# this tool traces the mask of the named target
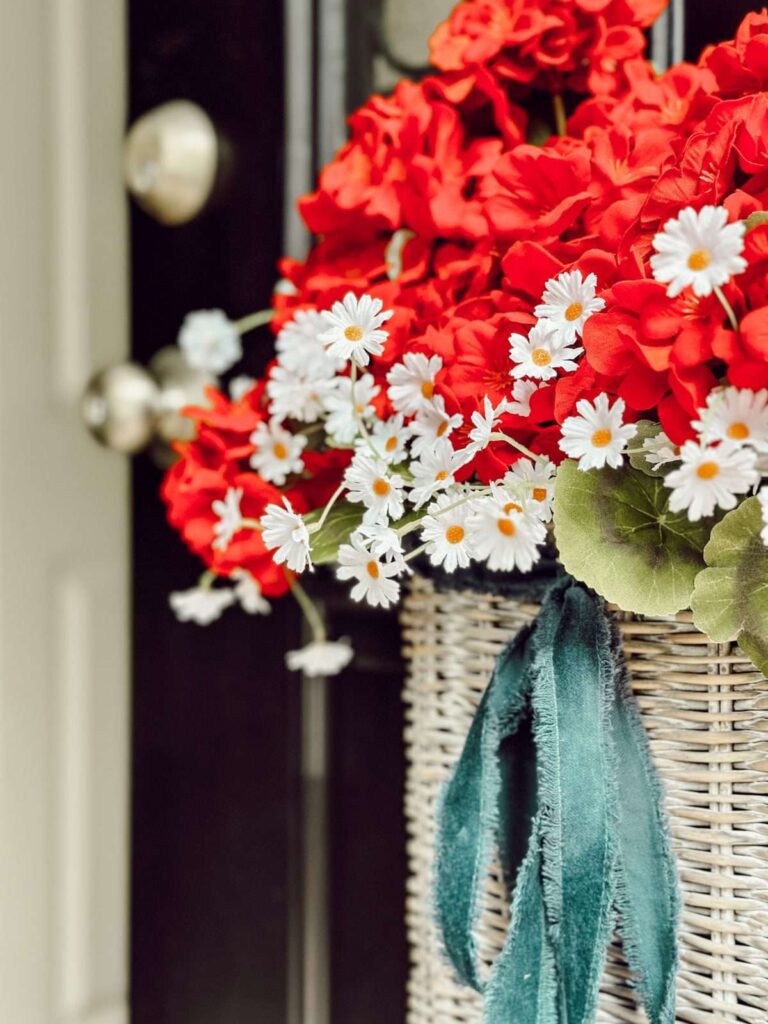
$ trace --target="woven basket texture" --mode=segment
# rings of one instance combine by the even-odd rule
[[[713,645],[693,627],[689,613],[654,620],[619,615],[625,654],[658,769],[663,779],[684,901],[676,1021],[687,1024],[768,1024],[768,682],[733,645]],[[436,799],[460,753],[471,722],[500,650],[538,611],[536,604],[476,591],[438,591],[431,581],[416,576],[402,612],[408,673],[405,691],[408,763],[406,806],[410,876],[407,897],[407,923],[411,953],[408,1024],[481,1024],[481,1001],[474,992],[457,984],[441,953],[430,911]],[[617,944],[609,951],[597,1021],[607,1024],[645,1022],[645,1014],[637,1008],[629,974]],[[483,913],[476,933],[483,958],[490,966],[502,945],[506,929],[508,894],[497,869],[487,878]]]

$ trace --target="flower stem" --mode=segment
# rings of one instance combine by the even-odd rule
[[[262,530],[262,526],[260,521],[256,519],[250,518],[243,518],[241,521],[241,528],[245,529],[249,529],[261,532]]]
[[[216,578],[216,574],[210,570],[206,570],[200,577],[198,583],[199,588],[207,590],[211,588]]]
[[[528,457],[536,463],[538,456],[525,446],[502,432],[494,432],[491,436],[491,440],[504,441],[520,452]]]
[[[257,328],[265,325],[271,322],[275,315],[275,311],[271,309],[267,309],[249,315],[235,322],[235,327],[241,336]]]
[[[346,486],[343,480],[332,496],[322,512],[320,519],[309,527],[309,533],[317,533],[324,525],[331,510],[345,489]]]
[[[425,552],[428,545],[426,543],[421,545],[408,554],[404,559],[405,563],[411,561]]]
[[[567,133],[567,117],[563,97],[561,93],[554,93],[552,97],[554,117],[555,121],[556,133],[560,136],[565,136]]]
[[[327,638],[325,626],[320,610],[295,577],[290,583],[291,592],[296,600],[312,633],[313,642],[320,643],[325,642]]]
[[[714,286],[714,292],[727,315],[731,325],[737,333],[739,330],[739,324],[733,309],[723,292],[720,286]]]
[[[376,457],[378,456],[370,440],[370,436],[362,417],[357,408],[355,393],[355,387],[357,380],[358,368],[356,363],[352,360],[350,368],[351,394],[351,398],[353,410],[353,415],[357,424],[359,432],[367,443],[369,448]]]

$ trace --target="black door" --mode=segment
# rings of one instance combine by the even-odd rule
[[[165,522],[157,494],[161,472],[142,459],[134,468],[134,565],[133,842],[131,979],[134,1024],[403,1024],[407,960],[404,929],[405,842],[401,808],[403,778],[400,646],[395,618],[351,608],[321,580],[334,633],[352,636],[360,656],[344,678],[330,685],[305,683],[283,670],[283,651],[299,643],[300,621],[289,601],[278,604],[268,621],[230,615],[205,630],[177,624],[168,609],[167,593],[192,584],[200,568]],[[182,228],[161,227],[137,211],[132,219],[133,355],[141,363],[174,339],[181,319],[191,309],[221,307],[235,318],[267,305],[284,244],[284,181],[299,182],[312,170],[295,153],[327,154],[339,125],[338,104],[359,102],[371,88],[373,55],[392,50],[379,32],[383,0],[130,0],[130,119],[169,99],[190,98],[208,111],[222,136],[227,159],[213,204],[196,221]],[[657,45],[693,58],[704,43],[730,35],[743,14],[762,5],[744,0],[672,0],[667,31],[657,33]],[[328,68],[339,31],[348,42],[346,67]],[[286,40],[286,9],[290,9],[291,40]],[[253,353],[252,371],[266,358]],[[292,136],[286,148],[286,110]],[[293,56],[286,66],[286,42]]]

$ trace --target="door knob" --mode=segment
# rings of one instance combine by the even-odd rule
[[[215,128],[210,118],[199,106],[185,99],[166,103],[144,114],[130,128],[124,144],[124,172],[128,190],[143,209],[161,223],[169,226],[185,224],[196,217],[206,204],[214,188],[219,160],[219,144]]]
[[[190,439],[194,434],[194,424],[181,412],[185,407],[205,403],[205,387],[217,385],[214,375],[189,366],[179,348],[167,347],[157,352],[146,369],[138,364],[129,362],[115,365],[98,372],[89,381],[82,399],[82,416],[89,430],[100,443],[118,452],[133,454],[151,446],[154,459],[165,466],[172,461],[171,442]]]

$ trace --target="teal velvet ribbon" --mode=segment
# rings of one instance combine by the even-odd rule
[[[617,926],[649,1024],[673,1024],[679,896],[658,779],[653,768],[642,722],[629,690],[618,637],[599,598],[567,577],[550,588],[534,626],[524,629],[502,653],[472,725],[460,759],[444,791],[439,809],[435,873],[435,906],[445,948],[460,980],[484,994],[485,1024],[593,1024],[607,948]],[[481,891],[493,855],[499,855],[511,893],[511,919],[505,943],[486,981],[482,977],[474,932],[481,910]]]

